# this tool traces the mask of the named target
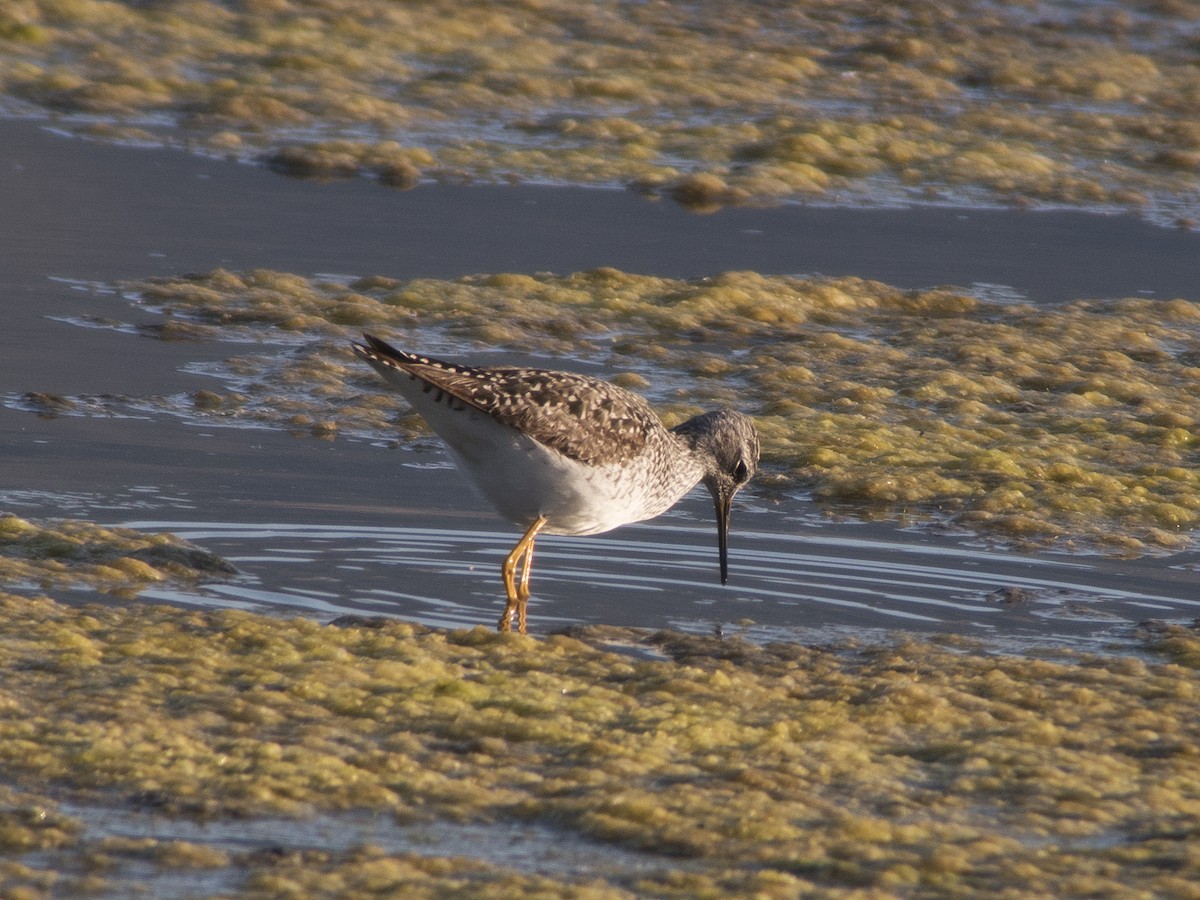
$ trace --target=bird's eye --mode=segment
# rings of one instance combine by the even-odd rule
[[[741,483],[747,480],[749,473],[748,468],[743,460],[739,459],[732,473],[734,479],[736,483]]]

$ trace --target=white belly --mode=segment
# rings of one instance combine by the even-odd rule
[[[453,400],[438,390],[430,391],[412,377],[390,370],[380,369],[385,378],[404,395],[441,438],[460,469],[498,513],[518,525],[529,526],[540,516],[548,518],[544,533],[579,535],[594,534],[659,515],[686,493],[701,478],[699,467],[690,476],[682,472],[670,489],[654,491],[649,498],[629,479],[617,477],[613,466],[589,466],[567,458],[480,411]]]
[[[462,412],[455,415],[470,419],[470,426],[453,442],[446,440],[451,456],[479,491],[502,516],[525,527],[541,515],[549,519],[543,533],[579,535],[601,533],[625,524],[656,516],[662,509],[646,510],[620,486],[624,483],[614,478],[609,467],[590,467],[563,457],[512,428],[496,423],[483,413]]]

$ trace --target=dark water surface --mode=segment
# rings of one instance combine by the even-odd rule
[[[0,394],[170,395],[210,386],[183,366],[225,358],[232,351],[217,342],[167,343],[69,323],[75,317],[146,317],[116,300],[77,290],[72,283],[230,267],[408,277],[499,271],[568,271],[604,265],[653,275],[698,276],[732,269],[863,276],[907,286],[996,284],[1041,301],[1110,296],[1195,297],[1200,289],[1200,238],[1123,217],[963,209],[859,210],[793,206],[729,210],[702,217],[625,192],[568,188],[431,186],[400,194],[362,180],[325,184],[287,180],[260,168],[163,150],[115,147],[59,137],[32,121],[0,121]],[[62,416],[50,420],[0,405],[0,508],[26,515],[62,515],[178,533],[233,560],[244,576],[191,593],[147,592],[147,598],[303,613],[324,619],[349,611],[403,616],[438,625],[492,624],[502,605],[498,565],[516,539],[515,529],[484,510],[438,450],[405,451],[342,438],[331,441],[172,419]],[[730,586],[718,586],[709,500],[695,494],[665,518],[595,538],[545,538],[540,541],[530,619],[535,632],[578,622],[743,632],[757,638],[886,633],[891,629],[964,632],[1006,645],[1126,646],[1131,624],[1145,618],[1190,619],[1200,614],[1200,553],[1136,560],[1000,551],[968,536],[900,526],[831,521],[799,498],[777,503],[750,492],[735,512]]]

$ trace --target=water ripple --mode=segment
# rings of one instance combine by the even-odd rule
[[[759,639],[800,638],[828,629],[939,631],[1101,648],[1128,643],[1130,626],[1147,618],[1190,619],[1200,615],[1196,578],[1185,567],[1088,557],[1026,554],[947,545],[882,529],[868,537],[854,537],[846,527],[796,535],[762,530],[736,532],[728,587],[717,583],[715,539],[711,530],[663,520],[598,537],[540,537],[529,618],[535,631],[544,632],[575,622],[709,631],[733,624]],[[152,589],[149,598],[192,604],[302,613],[326,620],[345,614],[398,616],[443,628],[495,623],[503,602],[498,566],[517,539],[515,531],[311,524],[137,520],[121,524],[149,531],[169,531],[224,555],[244,574],[233,582],[190,589]]]

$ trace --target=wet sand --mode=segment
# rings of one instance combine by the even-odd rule
[[[34,121],[0,121],[0,192],[6,199],[0,229],[5,317],[0,383],[9,398],[28,392],[122,397],[194,392],[210,383],[181,369],[228,356],[229,347],[209,342],[159,342],[76,323],[91,316],[130,324],[154,319],[111,296],[91,294],[78,283],[225,267],[401,277],[450,276],[487,271],[567,271],[605,265],[654,274],[694,276],[741,268],[773,273],[855,274],[909,287],[949,284],[998,284],[1043,302],[1090,296],[1191,296],[1200,280],[1200,237],[1123,217],[971,209],[852,210],[791,205],[699,216],[625,192],[592,189],[428,186],[398,194],[361,180],[322,184],[284,179],[260,168],[165,150],[115,147],[56,136]],[[350,610],[408,617],[439,626],[492,622],[498,609],[496,567],[512,539],[511,528],[482,509],[433,442],[407,452],[339,438],[333,442],[156,418],[38,417],[6,406],[0,409],[0,505],[23,515],[60,515],[177,531],[232,559],[246,576],[236,584],[166,600],[305,612],[322,619]],[[974,536],[853,521],[836,522],[802,499],[750,494],[735,512],[731,585],[717,586],[708,501],[695,495],[662,521],[617,532],[601,541],[548,540],[540,557],[532,616],[536,631],[584,621],[705,631],[730,622],[762,637],[838,632],[960,631],[1022,646],[1068,643],[1122,647],[1130,624],[1142,618],[1188,619],[1196,615],[1197,553],[1132,561],[986,551]],[[629,580],[627,558],[650,543],[663,549],[645,555]],[[678,561],[653,585],[643,578],[669,558]],[[1020,603],[1001,602],[1013,586],[1026,590]]]

